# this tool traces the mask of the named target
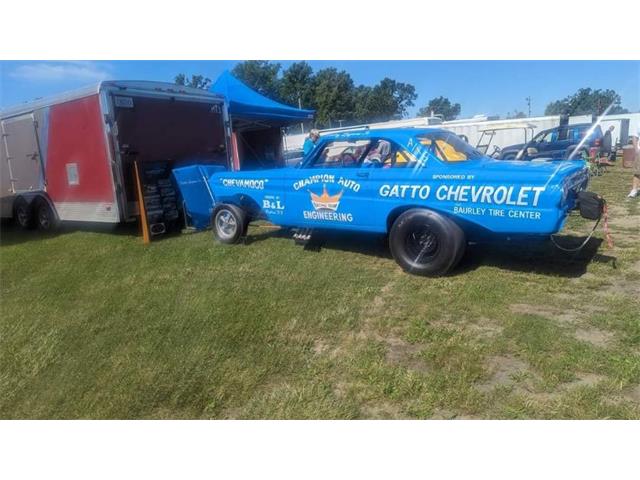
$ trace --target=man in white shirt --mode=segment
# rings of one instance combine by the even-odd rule
[[[634,198],[638,196],[640,192],[640,157],[639,146],[640,128],[639,124],[634,133],[629,132],[632,138],[632,144],[634,148],[635,156],[635,160],[633,166],[633,171],[632,188],[628,195],[629,198]]]

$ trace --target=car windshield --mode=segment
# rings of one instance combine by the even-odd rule
[[[432,132],[427,134],[419,135],[418,140],[424,146],[428,147],[430,152],[442,161],[451,162],[457,162],[480,159],[484,157],[483,154],[464,141],[458,136],[451,132],[439,131],[441,132]]]

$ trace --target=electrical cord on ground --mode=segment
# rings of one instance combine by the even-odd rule
[[[596,229],[599,224],[601,219],[604,217],[604,231],[607,242],[608,247],[611,248],[614,246],[612,237],[609,230],[608,221],[608,210],[606,202],[603,207],[603,214],[595,223],[591,231],[587,237],[578,247],[572,248],[566,248],[559,245],[556,241],[553,234],[549,236],[551,240],[555,247],[563,251],[568,252],[577,252],[584,248],[590,240],[595,232]]]

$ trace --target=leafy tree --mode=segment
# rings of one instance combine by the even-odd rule
[[[441,115],[444,120],[454,120],[461,113],[461,105],[458,103],[452,104],[448,98],[440,96],[430,100],[426,106],[421,108],[418,113],[418,116],[430,116],[432,111],[436,115]]]
[[[356,117],[362,121],[386,121],[396,117],[402,117],[407,111],[408,107],[413,106],[413,102],[417,97],[414,86],[409,84],[401,83],[389,78],[385,78],[372,88],[361,86],[357,88],[355,93],[356,111]]]
[[[274,100],[280,100],[280,84],[279,73],[282,66],[278,63],[272,63],[268,61],[258,60],[251,60],[236,64],[232,71],[233,75],[258,92]]]
[[[355,88],[353,93],[354,103],[354,120],[359,123],[365,123],[371,120],[371,114],[369,102],[370,96],[371,98],[372,87],[360,85]]]
[[[581,88],[574,94],[548,104],[545,110],[545,115],[557,115],[561,114],[574,115],[586,115],[593,114],[600,115],[611,105],[613,105],[608,113],[613,114],[628,113],[628,110],[621,106],[621,97],[614,90],[606,89],[606,90],[586,88]]]
[[[314,85],[315,79],[312,68],[307,62],[303,61],[294,63],[287,69],[283,71],[282,79],[280,81],[280,96],[283,101],[294,106],[302,106],[302,108],[314,108],[316,104],[314,93]]]
[[[354,116],[354,86],[353,81],[349,74],[345,71],[339,71],[335,68],[326,68],[318,71],[315,77],[314,93],[316,110],[316,124],[320,127],[330,127],[334,126],[336,121],[343,120],[348,122],[353,120]]]
[[[175,76],[174,81],[177,85],[187,86],[189,87],[198,88],[206,90],[210,87],[212,82],[211,79],[205,77],[201,75],[192,75],[189,80],[186,75],[181,73]]]

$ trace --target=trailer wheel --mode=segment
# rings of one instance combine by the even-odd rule
[[[39,230],[44,231],[49,231],[55,229],[57,226],[57,219],[55,214],[48,203],[45,200],[41,199],[36,202],[35,208],[35,213],[36,223]]]
[[[23,198],[19,196],[14,203],[14,218],[17,224],[23,229],[33,229],[35,226],[35,220],[32,206]]]
[[[214,209],[212,216],[212,227],[214,236],[219,242],[227,244],[237,243],[246,232],[247,224],[247,217],[245,212],[240,208],[231,204],[223,204]]]
[[[424,209],[410,209],[397,218],[392,227],[389,237],[389,244],[392,255],[398,264],[407,272],[425,276],[436,276],[445,274],[459,262],[464,252],[466,245],[465,235],[461,228],[453,221],[435,212]]]

